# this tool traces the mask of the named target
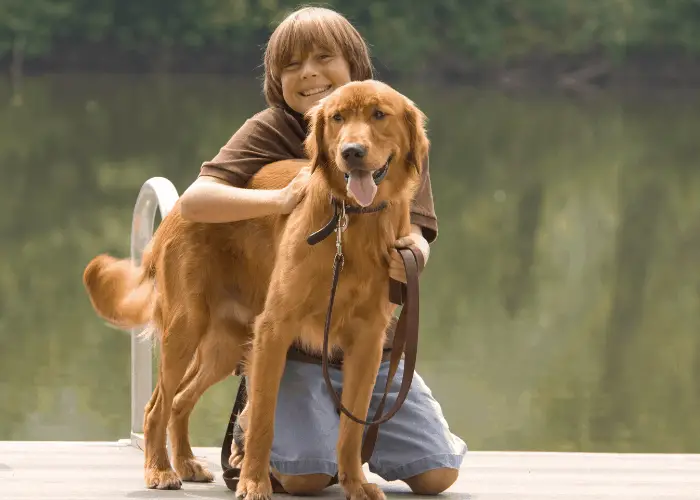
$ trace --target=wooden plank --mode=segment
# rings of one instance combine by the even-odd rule
[[[700,455],[608,454],[517,452],[468,452],[458,482],[442,498],[480,500],[504,500],[547,499],[556,500],[627,499],[631,500],[662,499],[690,500],[700,498]],[[221,479],[217,448],[195,448],[195,453],[207,461],[217,477],[215,483],[203,484],[185,483],[181,491],[160,491],[145,489],[142,477],[143,453],[125,441],[118,443],[106,442],[0,442],[0,498],[10,500],[46,499],[57,500],[154,498],[233,499],[233,492],[228,490]],[[369,479],[380,484],[389,498],[405,498],[409,489],[401,482],[386,483],[376,476],[368,473]],[[313,497],[343,499],[342,490],[334,485],[324,495]]]

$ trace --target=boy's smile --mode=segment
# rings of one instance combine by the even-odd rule
[[[323,93],[331,89],[332,85],[328,85],[326,86],[318,87],[307,90],[301,91],[300,94],[304,97],[308,97]]]
[[[294,110],[303,114],[317,102],[337,88],[351,81],[349,64],[341,55],[335,52],[315,47],[307,53],[302,55],[298,50],[283,69],[281,75],[282,91],[285,102]]]

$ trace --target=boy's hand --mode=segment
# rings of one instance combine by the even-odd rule
[[[307,186],[311,176],[311,167],[303,167],[290,183],[280,191],[282,197],[280,209],[282,214],[289,214],[303,198],[305,194]]]
[[[410,234],[397,240],[394,244],[395,249],[391,249],[389,267],[390,277],[399,282],[406,283],[407,281],[403,261],[399,253],[395,248],[403,248],[414,245],[421,251],[425,263],[427,264],[430,252],[430,246],[427,240],[425,239],[419,226],[412,224]]]

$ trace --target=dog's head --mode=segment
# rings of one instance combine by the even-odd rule
[[[305,145],[314,171],[320,168],[334,192],[362,206],[367,206],[405,194],[410,195],[420,176],[421,166],[430,145],[425,130],[425,116],[410,100],[386,84],[373,80],[352,82],[338,88],[308,111],[310,129]]]

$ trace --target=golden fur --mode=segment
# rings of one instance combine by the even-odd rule
[[[343,239],[345,265],[340,275],[329,342],[344,354],[343,404],[356,416],[366,416],[390,316],[388,260],[394,241],[410,232],[409,206],[420,177],[420,164],[430,146],[424,130],[424,116],[408,99],[381,82],[369,80],[343,85],[309,112],[310,132],[305,144],[313,171],[304,198],[289,216],[278,215],[224,224],[193,223],[182,218],[177,204],[159,226],[139,268],[108,255],[95,256],[84,271],[84,282],[96,313],[118,326],[131,327],[150,323],[161,336],[161,358],[157,385],[145,413],[145,481],[150,488],[178,488],[181,480],[207,481],[214,477],[194,459],[188,438],[188,418],[197,400],[209,386],[225,378],[247,357],[249,408],[246,450],[238,492],[250,500],[270,498],[269,461],[277,393],[288,347],[296,341],[320,353],[335,250],[335,234],[313,247],[306,242],[307,236],[327,223],[333,212],[328,195],[353,203],[345,188],[344,174],[347,170],[339,149],[343,143],[359,143],[367,146],[366,168],[378,169],[392,156],[387,176],[379,186],[373,205],[387,200],[389,206],[378,213],[351,215]],[[384,498],[382,491],[366,482],[359,459],[363,427],[342,416],[338,441],[339,479],[349,498]],[[286,186],[306,162],[290,160],[265,167],[252,178],[250,189],[276,189]],[[170,432],[174,473],[166,452],[166,424]],[[378,117],[377,108],[387,115]]]

